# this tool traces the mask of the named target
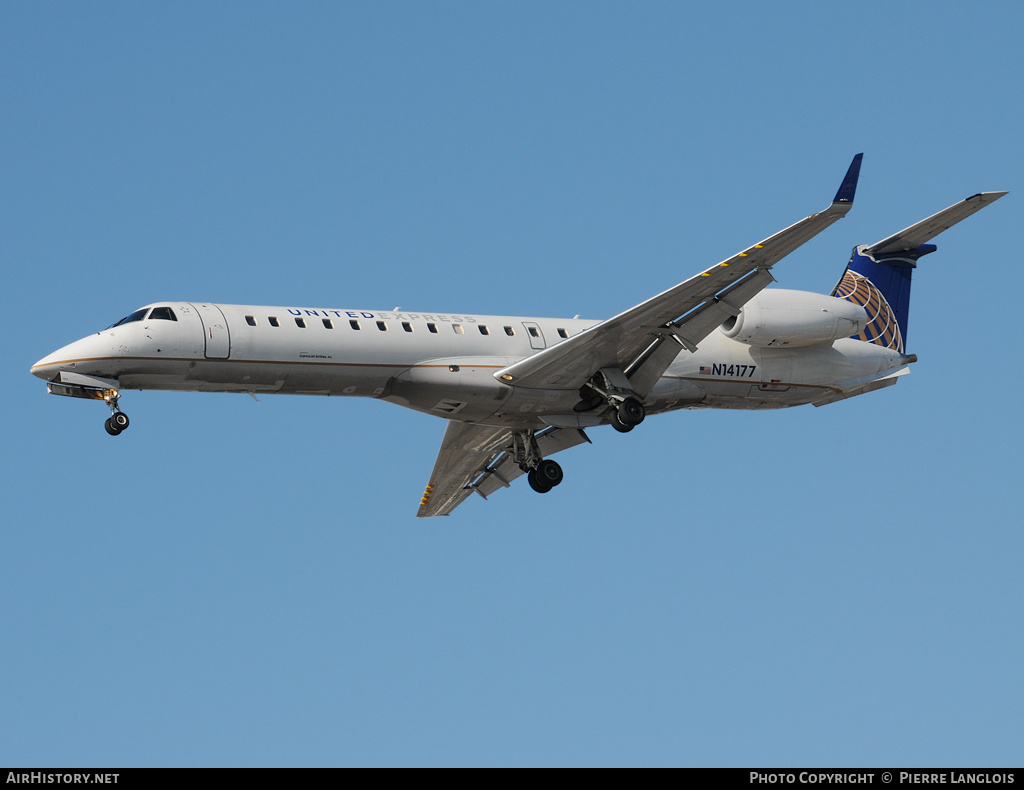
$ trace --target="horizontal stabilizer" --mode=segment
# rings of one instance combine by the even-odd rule
[[[864,249],[869,254],[880,254],[901,252],[915,249],[954,225],[963,220],[987,205],[1007,194],[1006,190],[976,194],[966,199]]]
[[[906,375],[910,372],[908,368],[904,367],[893,373],[882,378],[877,379],[853,389],[833,392],[819,400],[813,402],[814,407],[819,407],[894,385],[898,382],[900,376]]]

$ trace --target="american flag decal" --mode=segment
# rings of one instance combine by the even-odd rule
[[[709,366],[700,366],[699,371],[700,375],[710,375],[712,372],[712,368]]]

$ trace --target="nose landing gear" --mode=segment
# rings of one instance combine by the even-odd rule
[[[118,403],[118,396],[114,396],[106,399],[112,413],[110,418],[107,419],[104,425],[106,432],[112,436],[117,436],[129,426],[130,422],[128,416],[119,410]]]

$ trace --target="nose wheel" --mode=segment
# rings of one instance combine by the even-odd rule
[[[111,417],[106,420],[105,424],[105,428],[108,434],[114,436],[118,435],[127,428],[130,422],[128,417],[122,412],[115,412]]]
[[[112,436],[117,436],[129,426],[130,422],[128,416],[119,410],[117,403],[117,397],[113,397],[107,401],[112,413],[110,418],[107,419],[104,425],[106,432]]]

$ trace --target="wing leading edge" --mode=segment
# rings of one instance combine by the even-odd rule
[[[883,254],[913,250],[1008,193],[1003,190],[976,194],[866,248],[865,252],[872,254]]]
[[[618,368],[626,374],[635,392],[642,397],[648,393],[680,351],[680,346],[692,352],[707,335],[731,316],[738,314],[743,305],[774,280],[770,272],[772,266],[845,215],[852,206],[863,154],[856,154],[831,205],[822,212],[810,216],[664,292],[572,337],[494,373],[499,381],[518,387],[552,389],[573,389],[583,386],[600,368]]]

